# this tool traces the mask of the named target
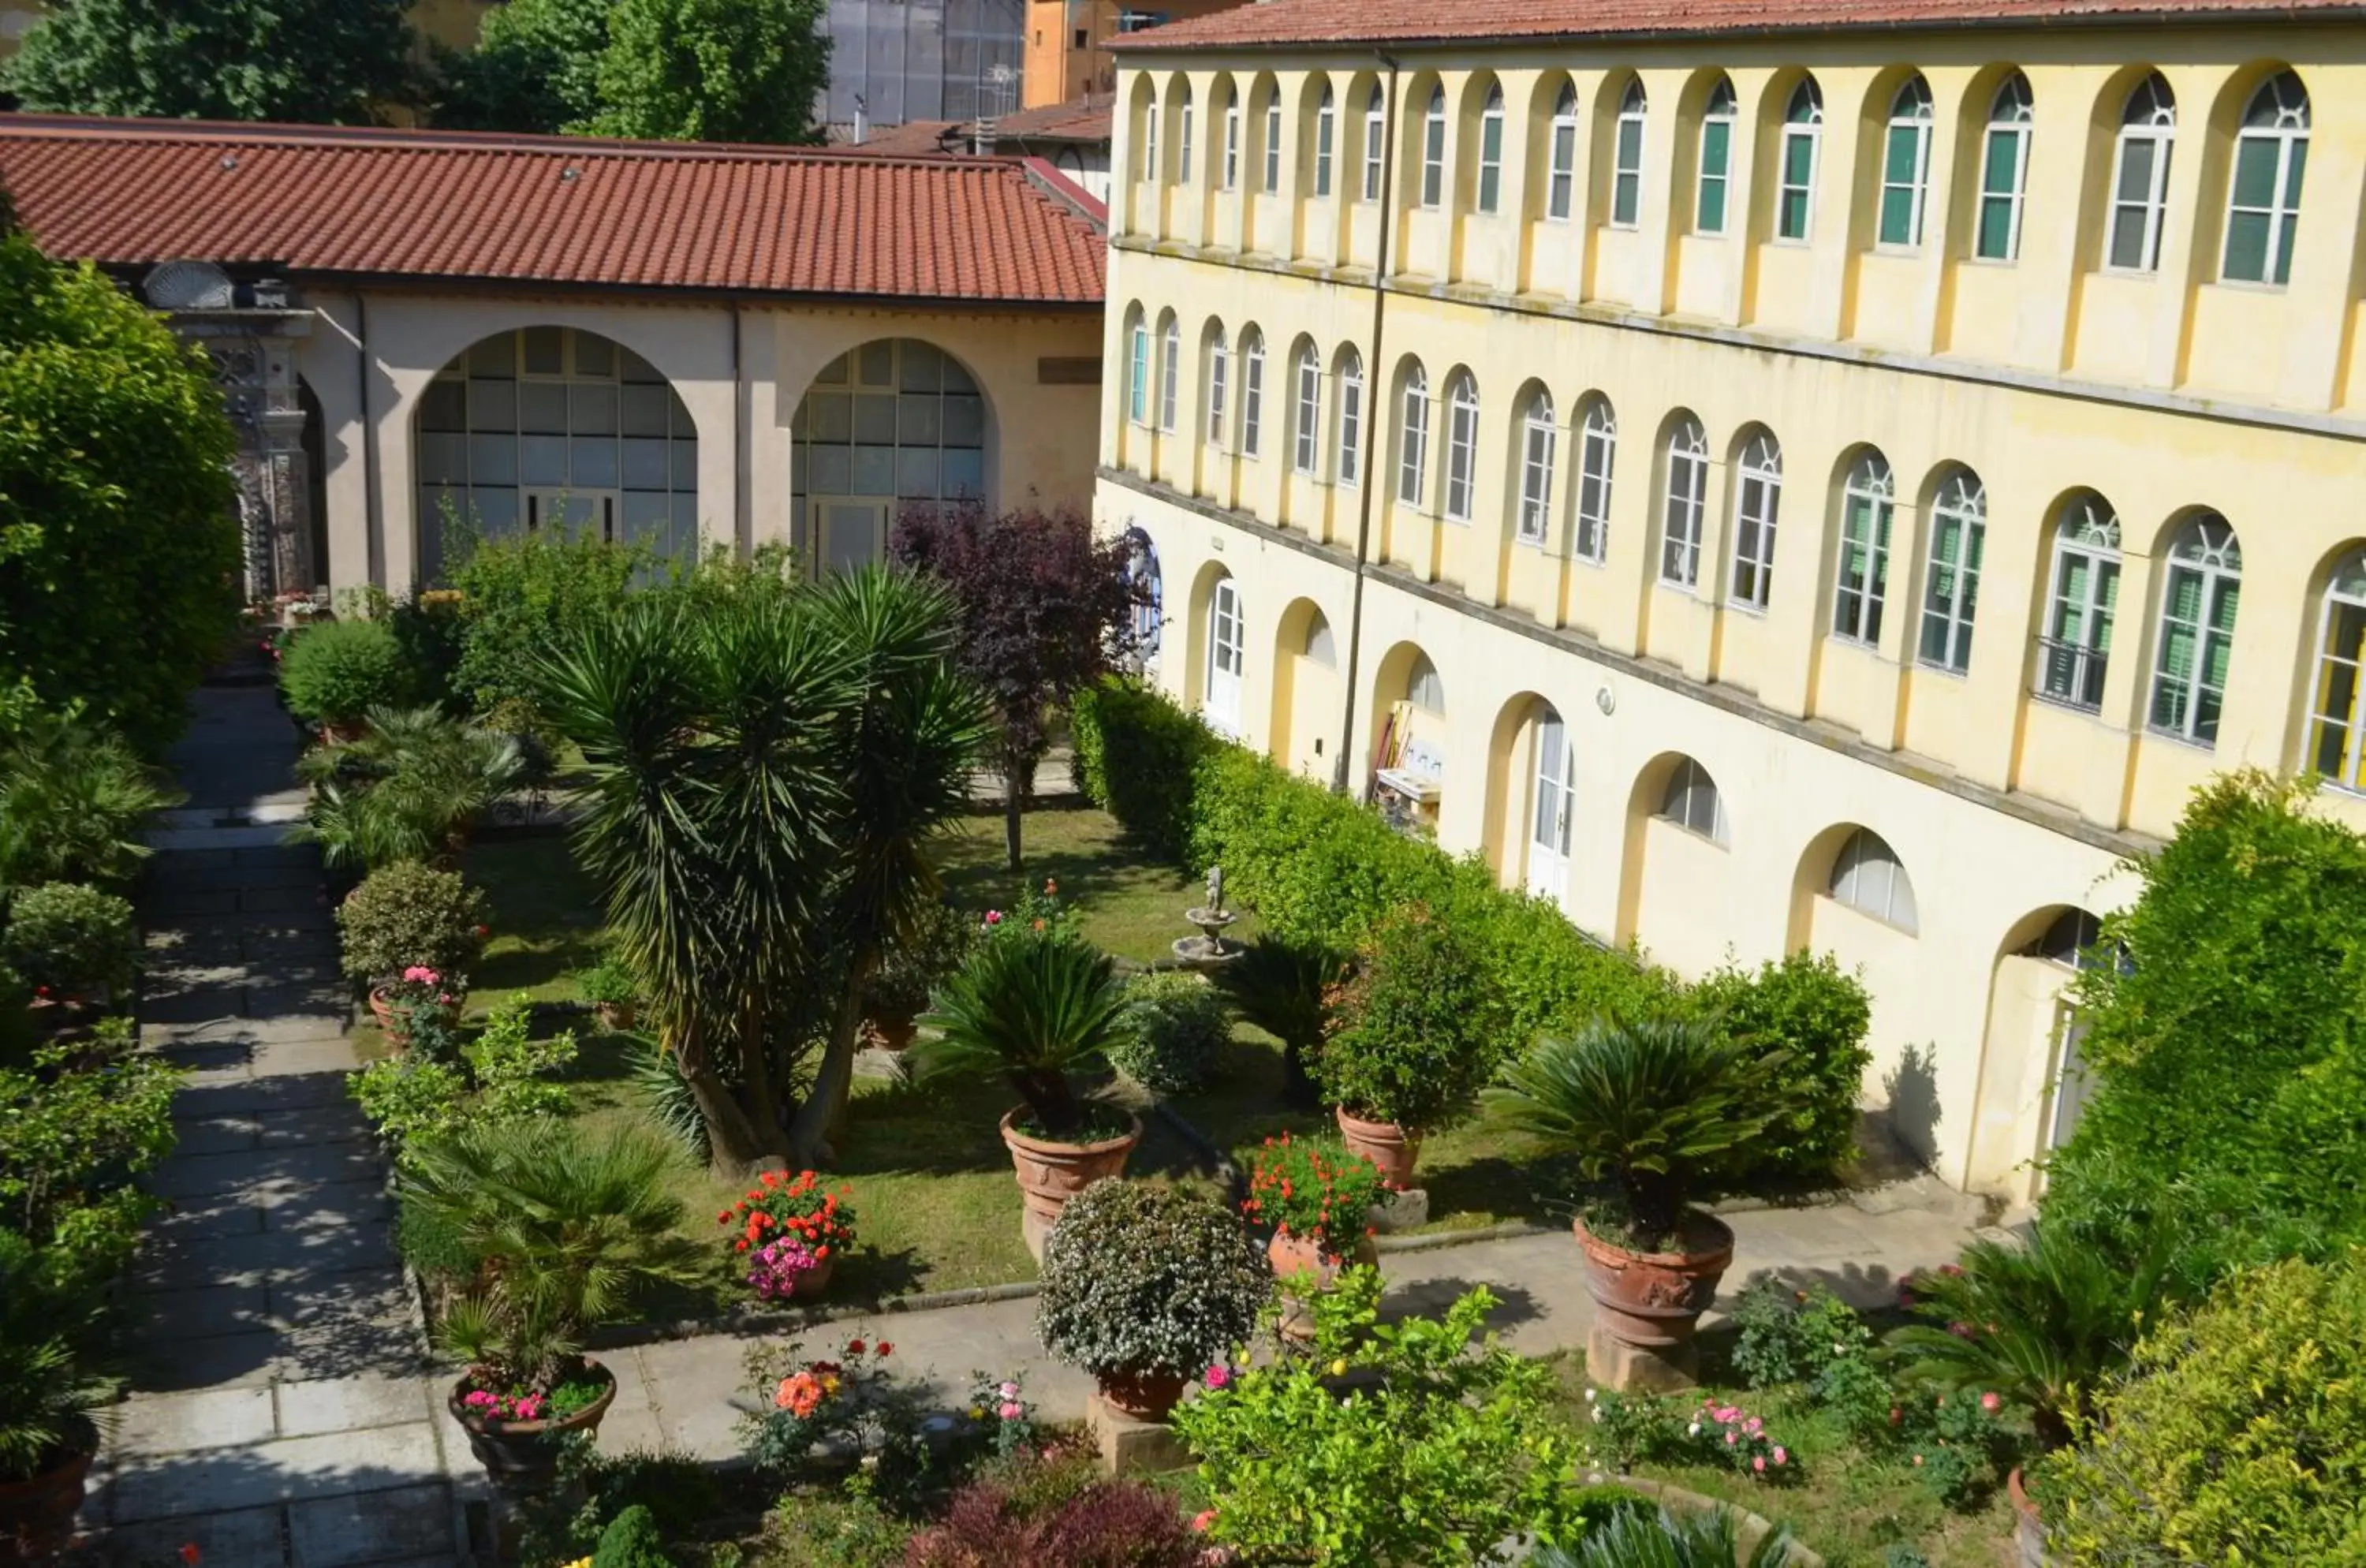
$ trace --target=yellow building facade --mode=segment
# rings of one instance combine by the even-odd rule
[[[1861,968],[1876,1000],[1867,1100],[1952,1182],[2026,1200],[2078,1109],[2077,1020],[2061,999],[2104,914],[2134,892],[2121,862],[2170,832],[2193,786],[2235,767],[2322,771],[2327,810],[2366,827],[2358,683],[2366,599],[2366,368],[2357,355],[2366,271],[2366,28],[2289,22],[1800,30],[1631,41],[1583,34],[1502,41],[1290,41],[1290,0],[1227,36],[1221,17],[1121,51],[1098,517],[1155,556],[1165,606],[1156,678],[1220,727],[1309,774],[1373,794],[1599,933],[1689,974],[1809,946]]]

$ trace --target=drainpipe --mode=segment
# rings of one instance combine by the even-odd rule
[[[355,292],[358,409],[360,421],[364,491],[366,581],[392,592],[398,586],[387,581],[386,541],[383,536],[385,511],[378,491],[377,432],[370,406],[371,357],[366,292],[357,287]]]
[[[1383,446],[1371,435],[1386,427],[1380,414],[1386,400],[1382,349],[1387,276],[1396,210],[1394,178],[1399,62],[1382,50],[1376,56],[1389,71],[1383,126],[1382,209],[1372,285],[1372,320],[1367,385],[1371,400],[1365,411],[1366,445],[1345,678],[1345,698],[1338,752],[1335,764],[1333,792],[1348,795],[1356,760],[1352,745],[1359,673],[1361,627],[1370,535],[1377,492],[1383,481],[1382,467],[1371,460]],[[1368,766],[1363,782],[1356,787],[1359,798],[1369,805],[1371,792]]]

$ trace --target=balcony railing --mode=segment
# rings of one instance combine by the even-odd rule
[[[2034,690],[2039,696],[2087,712],[2098,711],[2101,707],[2109,649],[2096,649],[2080,643],[2043,637],[2035,639],[2040,651],[2039,671]]]

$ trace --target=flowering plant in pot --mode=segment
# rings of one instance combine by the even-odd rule
[[[1247,1338],[1273,1289],[1273,1273],[1239,1219],[1223,1206],[1173,1187],[1110,1179],[1095,1183],[1068,1204],[1045,1247],[1036,1326],[1049,1353],[1096,1376],[1104,1401],[1121,1415],[1145,1420],[1164,1420],[1187,1383]]]
[[[837,1262],[856,1239],[856,1211],[845,1201],[850,1190],[824,1190],[818,1173],[807,1169],[793,1177],[783,1171],[766,1170],[739,1201],[718,1214],[718,1224],[733,1229],[729,1244],[747,1267],[747,1280],[765,1301],[817,1296],[826,1289]]]
[[[482,892],[468,886],[457,872],[441,871],[414,861],[400,861],[371,872],[337,907],[344,972],[358,985],[370,988],[373,1010],[384,1028],[399,1029],[402,1021],[393,1008],[397,996],[411,1002],[449,996],[456,1010],[467,995],[467,976],[490,934]],[[414,969],[433,973],[433,982],[409,975]]]
[[[1587,1258],[1589,1288],[1599,1308],[1588,1361],[1596,1382],[1617,1387],[1649,1382],[1671,1387],[1689,1379],[1691,1333],[1731,1258],[1732,1234],[1721,1222],[1691,1205],[1700,1183],[1729,1169],[1783,1107],[1763,1086],[1786,1057],[1727,1036],[1715,1019],[1668,1017],[1630,1021],[1599,1020],[1569,1039],[1543,1039],[1484,1096],[1490,1118],[1557,1153],[1573,1156],[1583,1177],[1607,1185],[1583,1201],[1575,1229]]]
[[[1025,1201],[1025,1229],[1031,1249],[1037,1248],[1071,1198],[1096,1180],[1120,1174],[1142,1131],[1137,1116],[1088,1096],[1081,1081],[1087,1074],[1106,1071],[1109,1053],[1132,1025],[1110,957],[1054,923],[1042,930],[1024,929],[983,942],[938,992],[935,1010],[922,1021],[939,1032],[913,1053],[921,1075],[974,1074],[1002,1077],[1022,1100],[1001,1122]]]
[[[1322,1140],[1294,1139],[1287,1133],[1268,1138],[1252,1159],[1249,1194],[1241,1206],[1251,1224],[1274,1227],[1266,1253],[1288,1299],[1328,1288],[1345,1262],[1377,1262],[1369,1214],[1387,1190],[1380,1171],[1369,1159]],[[1279,1330],[1290,1338],[1305,1338],[1313,1325],[1302,1305],[1286,1300]]]
[[[467,1367],[446,1401],[494,1482],[534,1491],[550,1483],[566,1435],[596,1427],[615,1393],[614,1376],[582,1351],[590,1329],[622,1315],[648,1285],[691,1282],[700,1274],[698,1249],[675,1233],[682,1206],[665,1190],[671,1156],[664,1145],[644,1136],[595,1134],[562,1120],[469,1125],[447,1136],[413,1142],[398,1174],[403,1231],[436,1236],[452,1275],[435,1281],[445,1293],[438,1338]]]
[[[1477,1094],[1506,1055],[1509,1014],[1466,939],[1417,904],[1394,913],[1380,923],[1344,979],[1330,991],[1321,1045],[1313,1063],[1313,1077],[1335,1107],[1346,1146],[1374,1161],[1392,1190],[1409,1188],[1421,1138],[1468,1117]]]

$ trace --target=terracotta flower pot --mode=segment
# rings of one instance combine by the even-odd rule
[[[84,1499],[86,1477],[95,1455],[87,1450],[69,1454],[62,1462],[24,1482],[0,1483],[0,1562],[35,1562],[64,1548],[73,1537],[74,1518]]]
[[[1593,1235],[1580,1219],[1572,1227],[1585,1256],[1589,1292],[1598,1306],[1597,1325],[1625,1344],[1655,1349],[1685,1344],[1691,1339],[1699,1315],[1712,1303],[1718,1282],[1732,1258],[1733,1235],[1722,1222],[1696,1211],[1687,1216],[1687,1226],[1713,1235],[1713,1245],[1693,1252],[1636,1253]]]
[[[628,1032],[636,1026],[637,1013],[637,1003],[628,1000],[622,1002],[603,1002],[595,1005],[596,1015],[603,1029],[610,1032]]]
[[[447,1397],[447,1408],[468,1436],[471,1450],[496,1487],[521,1492],[547,1491],[556,1475],[564,1439],[572,1433],[595,1431],[616,1395],[616,1380],[598,1361],[586,1358],[583,1372],[606,1379],[606,1388],[592,1404],[565,1416],[535,1421],[486,1421],[467,1409],[461,1402],[470,1386],[466,1377],[455,1382]]]
[[[830,1257],[818,1258],[813,1266],[797,1276],[792,1291],[792,1300],[816,1300],[825,1293],[834,1273],[837,1257],[834,1251]]]
[[[1350,1263],[1377,1265],[1378,1252],[1371,1236],[1362,1236],[1346,1257],[1324,1252],[1316,1241],[1285,1232],[1278,1232],[1268,1244],[1267,1254],[1278,1280],[1286,1285],[1280,1292],[1283,1305],[1278,1331],[1286,1338],[1301,1343],[1313,1338],[1314,1325],[1310,1303],[1286,1287],[1291,1277],[1310,1272],[1314,1275],[1316,1292],[1329,1290],[1341,1270]]]
[[[373,987],[368,994],[368,1005],[389,1044],[398,1050],[407,1047],[410,1038],[407,1024],[408,1010],[399,1010],[382,987]],[[459,1004],[456,1002],[445,1010],[447,1016],[456,1020],[460,1010]]]
[[[2037,1506],[2025,1490],[2022,1470],[2017,1466],[2008,1475],[2008,1495],[2015,1512],[2014,1561],[2021,1568],[2050,1568],[2054,1561],[2046,1551],[2046,1532]]]
[[[916,1020],[910,1015],[868,1017],[862,1021],[865,1043],[876,1048],[891,1052],[901,1052],[908,1048],[916,1037],[918,1027]]]
[[[1047,1231],[1069,1201],[1095,1180],[1122,1175],[1129,1156],[1141,1140],[1143,1129],[1139,1117],[1129,1115],[1132,1130],[1119,1137],[1084,1145],[1055,1142],[1017,1132],[1013,1122],[1024,1107],[1007,1112],[1000,1122],[1001,1135],[1010,1151],[1027,1214]]]
[[[1410,1189],[1422,1137],[1392,1122],[1365,1121],[1338,1107],[1335,1117],[1348,1152],[1369,1159],[1380,1171],[1385,1186],[1393,1192]]]
[[[1132,1419],[1148,1422],[1164,1422],[1180,1400],[1187,1380],[1181,1374],[1151,1372],[1144,1373],[1103,1373],[1097,1380],[1103,1402],[1115,1413]]]

